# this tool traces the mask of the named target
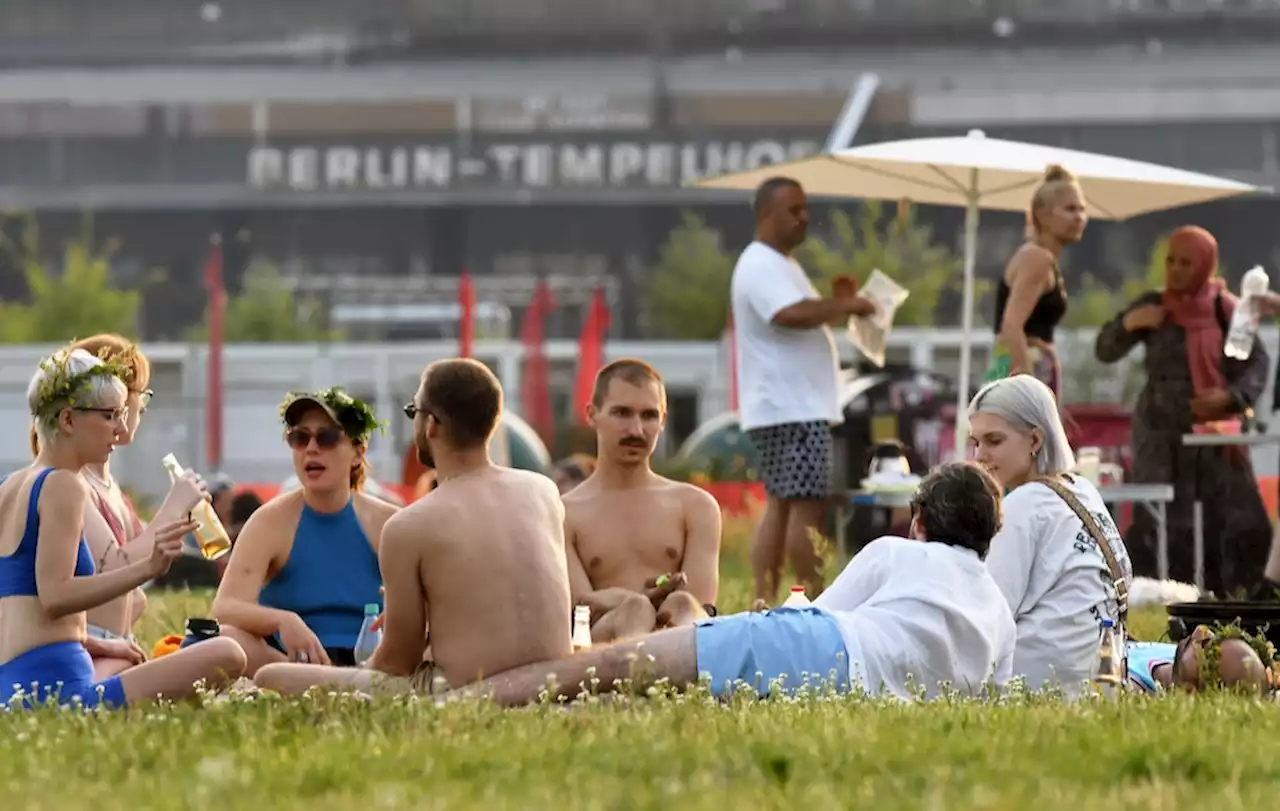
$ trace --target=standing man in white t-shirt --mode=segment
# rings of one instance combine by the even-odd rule
[[[851,278],[840,281],[835,299],[822,299],[791,253],[806,239],[808,216],[806,197],[798,181],[779,176],[763,182],[754,196],[755,240],[741,253],[731,280],[731,301],[739,375],[740,424],[758,453],[759,470],[767,492],[766,509],[754,539],[752,555],[757,609],[776,599],[785,552],[812,599],[823,589],[820,565],[808,532],[822,525],[833,466],[832,426],[842,422],[839,382],[839,358],[829,324],[874,313],[874,304],[858,296]]]

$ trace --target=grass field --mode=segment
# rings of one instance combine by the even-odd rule
[[[1228,697],[1145,699],[1070,707],[1022,698],[985,706],[968,703],[894,707],[849,699],[717,704],[697,695],[623,704],[501,711],[485,706],[321,697],[297,702],[260,699],[89,716],[50,712],[0,714],[0,809],[7,811],[251,808],[325,810],[473,808],[632,809],[938,809],[961,808],[1028,809],[1212,807],[1218,810],[1273,807],[1280,787],[1276,740],[1280,739],[1280,706]],[[140,635],[146,644],[181,627],[186,617],[207,614],[209,594],[156,595]],[[729,611],[746,608],[750,594],[741,547],[742,527],[731,527],[723,568],[722,604]],[[1135,618],[1135,634],[1154,639],[1164,632],[1161,611],[1145,611]]]

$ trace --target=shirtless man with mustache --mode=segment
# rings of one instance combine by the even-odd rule
[[[565,530],[570,584],[574,604],[591,608],[593,642],[602,643],[648,633],[660,628],[688,625],[715,613],[722,520],[718,503],[703,489],[659,476],[649,467],[653,450],[666,422],[666,392],[660,373],[641,360],[621,359],[604,366],[597,375],[591,403],[586,406],[588,421],[597,434],[598,460],[594,474],[562,497],[566,509]]]

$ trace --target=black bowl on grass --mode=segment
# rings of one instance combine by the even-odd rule
[[[1200,624],[1211,626],[1237,623],[1243,630],[1252,634],[1264,633],[1268,640],[1280,648],[1280,602],[1208,601],[1204,602],[1175,603],[1167,606],[1169,637],[1176,642],[1187,636]]]

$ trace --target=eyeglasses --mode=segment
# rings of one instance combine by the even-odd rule
[[[144,390],[134,390],[134,393],[138,394],[140,411],[145,413],[148,408],[150,403],[154,397],[154,391],[148,388]]]
[[[75,409],[75,411],[96,413],[101,415],[109,422],[126,422],[130,413],[128,407],[104,408],[85,407]]]
[[[341,429],[332,427],[314,432],[308,429],[302,428],[289,429],[286,433],[286,442],[295,449],[300,450],[306,449],[314,438],[319,449],[330,449],[336,447],[345,435]]]

